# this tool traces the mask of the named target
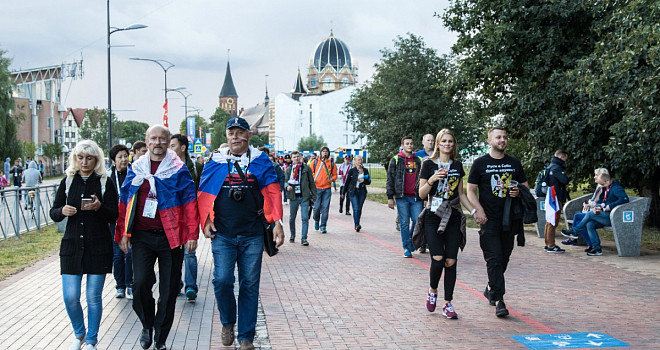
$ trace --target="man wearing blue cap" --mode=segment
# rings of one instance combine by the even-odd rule
[[[212,239],[213,266],[213,283],[216,301],[222,325],[221,338],[223,346],[231,346],[237,338],[241,350],[254,349],[253,342],[256,330],[259,288],[265,229],[263,219],[274,226],[273,233],[278,247],[283,243],[284,235],[281,221],[283,213],[280,187],[275,170],[267,154],[249,145],[251,134],[249,125],[244,118],[234,117],[227,122],[226,131],[228,147],[221,148],[213,154],[203,170],[198,193],[198,207],[205,237]],[[239,296],[237,304],[234,292],[235,279],[234,274],[236,264],[238,267]]]

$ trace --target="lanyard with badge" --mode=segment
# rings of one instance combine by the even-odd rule
[[[442,184],[441,188],[439,183],[436,193],[431,200],[431,211],[434,212],[440,207],[448,195],[448,191],[445,191],[449,176],[448,172],[451,165],[451,158],[445,168],[441,163],[439,157],[437,161],[438,165],[438,170],[446,170],[446,175]]]

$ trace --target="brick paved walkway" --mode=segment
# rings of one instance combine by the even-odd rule
[[[527,235],[527,247],[515,247],[507,277],[507,292],[505,299],[512,315],[506,319],[498,319],[481,294],[487,280],[484,262],[479,248],[476,230],[468,230],[468,245],[458,258],[458,280],[453,303],[460,318],[454,321],[443,318],[440,310],[429,314],[424,305],[428,282],[429,254],[414,253],[414,259],[402,259],[399,234],[394,231],[394,213],[384,205],[366,201],[361,233],[354,232],[351,217],[337,213],[338,197],[334,195],[327,235],[311,230],[309,247],[300,246],[299,237],[295,244],[286,243],[277,257],[264,257],[261,287],[261,314],[256,346],[263,349],[420,349],[440,348],[469,349],[485,348],[500,349],[524,348],[511,339],[510,335],[551,333],[604,332],[639,349],[659,348],[660,339],[660,257],[657,253],[637,258],[619,258],[610,248],[603,257],[586,257],[580,247],[569,247],[567,254],[555,255],[542,252],[543,241],[532,234]],[[0,349],[65,349],[73,335],[62,303],[58,257],[52,257],[0,284]],[[175,322],[167,346],[173,349],[226,349],[220,345],[220,327],[211,284],[211,261],[209,240],[201,239],[198,253],[200,295],[197,303],[185,303],[183,297],[178,300]],[[104,291],[104,314],[99,337],[99,349],[140,349],[137,339],[141,327],[127,300],[114,299],[114,279],[108,274]]]

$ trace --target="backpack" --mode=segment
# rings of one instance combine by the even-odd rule
[[[536,178],[536,182],[535,191],[537,197],[545,197],[547,192],[550,173],[550,166],[547,166],[539,172]]]

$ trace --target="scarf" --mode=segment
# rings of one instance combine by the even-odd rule
[[[141,157],[132,165],[132,169],[136,176],[131,181],[132,186],[141,186],[145,179],[147,180],[150,186],[150,195],[156,198],[157,192],[154,177],[163,180],[168,179],[178,172],[179,170],[184,164],[176,155],[174,151],[167,149],[166,155],[159,165],[155,174],[151,175],[151,169],[150,152],[146,152],[145,156]]]

